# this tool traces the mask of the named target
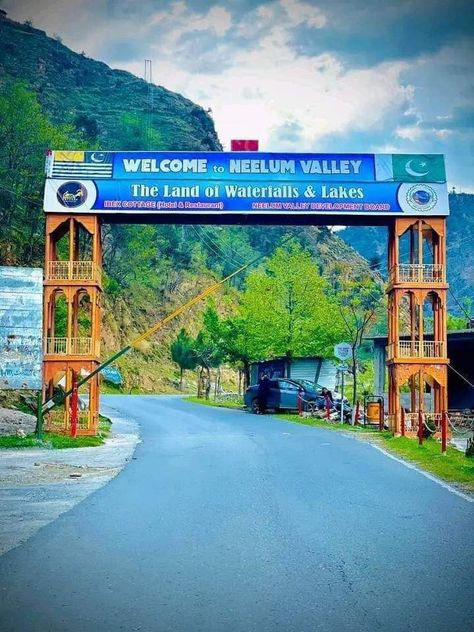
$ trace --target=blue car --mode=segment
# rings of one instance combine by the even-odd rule
[[[285,378],[269,379],[270,385],[267,403],[267,407],[276,411],[281,410],[298,410],[298,394],[300,394],[305,402],[316,403],[319,407],[324,407],[324,399],[318,391],[316,385],[305,380],[299,382]],[[258,385],[253,385],[246,389],[244,397],[245,405],[253,412],[258,412]]]

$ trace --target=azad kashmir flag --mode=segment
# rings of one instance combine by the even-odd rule
[[[384,154],[375,156],[376,170],[376,180],[381,181],[410,182],[415,182],[442,183],[446,182],[446,175],[443,155]]]

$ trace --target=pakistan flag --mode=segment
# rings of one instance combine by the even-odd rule
[[[398,154],[392,156],[392,160],[393,180],[401,182],[446,182],[446,176],[443,155],[408,155]]]

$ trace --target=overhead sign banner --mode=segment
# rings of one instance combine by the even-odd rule
[[[225,213],[357,215],[425,215],[444,216],[449,214],[444,157],[440,155],[344,154],[291,154],[251,152],[109,152],[55,151],[47,158],[44,210],[48,212],[66,212],[112,214],[128,213],[173,214],[220,214]]]
[[[42,332],[43,272],[41,268],[0,267],[0,389],[40,389],[42,385]]]

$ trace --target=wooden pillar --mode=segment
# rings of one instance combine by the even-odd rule
[[[389,388],[389,412],[393,419],[392,430],[398,433],[400,426],[400,388],[408,380],[410,387],[411,411],[424,410],[424,394],[425,376],[429,376],[435,385],[434,412],[439,413],[447,409],[447,333],[446,296],[448,287],[445,281],[446,276],[446,252],[445,248],[446,222],[444,218],[416,218],[405,217],[394,219],[389,231],[389,249],[390,281],[387,289],[388,299],[388,346],[396,351],[401,340],[407,339],[413,343],[404,347],[403,354],[392,353],[387,360],[390,375]],[[406,282],[401,282],[392,271],[399,263],[399,238],[409,230],[410,248],[410,263],[419,265],[419,274],[410,276]],[[424,301],[431,291],[439,298],[434,307],[434,318],[433,337],[435,342],[443,342],[443,345],[433,345],[433,353],[425,353]],[[442,265],[442,275],[435,274],[423,265],[423,231],[428,225],[433,232],[433,264]],[[401,303],[408,291],[410,298],[408,336],[404,338],[400,325]]]
[[[45,390],[51,390],[51,381],[59,370],[66,372],[66,390],[71,387],[73,376],[78,374],[83,370],[90,372],[99,365],[100,323],[100,304],[99,297],[102,290],[100,277],[101,257],[100,223],[96,215],[73,215],[46,213],[45,277],[44,286],[44,337],[55,338],[54,319],[55,315],[54,302],[55,292],[62,291],[65,295],[68,309],[67,318],[66,346],[53,344],[49,349],[45,348],[44,363],[44,382]],[[79,291],[83,287],[89,295],[91,303],[91,323],[90,342],[83,345],[72,345],[72,338],[78,338]],[[96,434],[98,429],[99,384],[97,376],[90,387],[90,412],[89,423],[78,428],[78,434]],[[49,278],[50,262],[56,260],[58,239],[68,234],[68,265],[54,267],[62,272],[64,278]],[[82,256],[79,250],[79,231],[81,227],[91,235],[92,242],[91,265],[78,267],[73,275],[73,263]],[[70,415],[69,402],[65,402],[64,424],[53,429],[60,432],[68,432]]]

